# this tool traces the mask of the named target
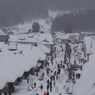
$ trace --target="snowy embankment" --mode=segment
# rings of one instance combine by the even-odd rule
[[[80,79],[78,80],[74,86],[73,93],[73,95],[93,95],[93,94],[90,94],[92,89],[95,89],[95,87],[93,87],[93,85],[95,82],[95,54],[94,54],[90,56],[90,61],[85,64],[83,68],[83,72]],[[95,95],[95,91],[94,90],[94,94]]]
[[[90,55],[90,59],[89,60],[83,67],[83,71],[81,77],[76,83],[74,86],[73,91],[73,95],[95,95],[95,84],[94,86],[95,80],[95,50],[94,46],[95,48],[94,42],[95,44],[95,40],[92,39],[92,49],[91,46],[91,37],[89,38],[90,37],[84,39],[84,40],[86,44],[87,50],[86,51],[90,53],[90,51],[92,55]]]

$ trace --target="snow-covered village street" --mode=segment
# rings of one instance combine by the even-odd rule
[[[95,0],[0,0],[0,95],[95,95]]]
[[[62,31],[54,32],[50,32],[51,26],[51,22],[48,20],[41,19],[39,20],[35,20],[39,22],[41,29],[40,27],[40,32],[35,33],[31,32],[31,22],[27,23],[23,25],[18,25],[10,28],[8,28],[12,30],[8,32],[8,36],[7,40],[0,42],[0,95],[95,95],[95,66],[94,61],[95,63],[95,34],[93,33],[82,32],[80,33],[65,33]],[[2,30],[0,30],[0,34],[4,36],[5,38],[5,35]]]
[[[51,34],[49,33],[37,33],[21,34],[9,35],[8,44],[1,42],[0,45],[0,85],[1,93],[7,95],[8,93],[14,95],[94,95],[95,91],[95,80],[94,73],[95,67],[94,68],[95,53],[95,49],[94,51],[95,45],[92,43],[95,43],[95,41],[94,36],[84,36],[84,39],[81,38],[81,41],[80,38],[81,34],[76,33],[66,34],[59,32]],[[71,39],[69,38],[74,37]],[[83,34],[86,35],[88,34]]]

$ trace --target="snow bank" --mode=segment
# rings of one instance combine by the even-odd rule
[[[94,54],[90,56],[90,61],[85,64],[83,70],[83,72],[80,79],[78,80],[74,86],[73,93],[73,95],[94,95],[89,93],[91,93],[91,89],[93,89],[93,85],[95,82],[95,63],[94,65],[95,61],[95,54]],[[94,90],[94,92],[95,92],[95,91]]]

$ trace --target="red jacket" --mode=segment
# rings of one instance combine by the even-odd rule
[[[48,61],[48,65],[49,67],[49,63]]]
[[[49,92],[47,92],[47,95],[49,95]]]
[[[74,63],[76,66],[76,61],[74,59]]]

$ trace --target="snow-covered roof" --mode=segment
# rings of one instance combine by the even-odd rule
[[[36,64],[39,59],[44,60],[45,60],[46,56],[46,53],[45,55],[43,51],[42,51],[37,47],[29,45],[20,45],[19,43],[18,48],[18,50],[23,50],[23,54],[26,56],[29,56]]]
[[[25,34],[21,34],[19,35],[10,35],[8,41],[11,42],[37,42],[37,39],[33,37],[34,38],[27,37],[30,35]]]
[[[0,89],[2,89],[6,83],[7,82],[14,82],[17,78],[22,76],[25,71],[27,72],[28,71],[33,67],[36,67],[38,60],[45,60],[46,56],[46,54],[37,47],[32,46],[31,48],[31,45],[24,45],[18,44],[18,50],[16,51],[10,51],[8,50],[8,46],[3,43],[0,43],[2,46],[1,45],[2,52],[0,52],[0,75],[2,78],[0,80]]]
[[[22,65],[18,63],[22,62],[19,60],[22,60],[17,58],[17,56],[16,58],[14,54],[7,52],[0,52],[0,76],[1,76],[6,80],[4,81],[6,85],[6,82],[14,82],[18,76],[19,77],[23,75],[22,74],[24,73],[24,69],[27,67],[21,66]],[[0,89],[1,89],[5,86],[3,85],[2,84],[1,81],[2,81],[0,78],[0,88],[1,87]],[[22,64],[24,64],[23,62]],[[1,86],[1,85],[3,86],[2,87]]]
[[[46,47],[46,46],[42,44],[38,44],[38,46],[37,47],[42,51],[45,53],[50,53],[50,49]]]
[[[1,29],[0,31],[0,35],[5,35],[5,34]]]
[[[59,32],[58,32],[56,34],[56,38],[62,39],[64,37],[62,36],[66,34]]]
[[[78,37],[76,38],[78,38],[79,33],[68,33],[66,34],[59,32],[55,34],[58,36],[55,38],[65,39],[69,39],[69,37],[74,35]]]
[[[53,44],[53,42],[52,35],[50,33],[40,34],[40,33],[37,35],[34,36],[37,38],[38,43],[41,42],[43,44]]]
[[[34,52],[39,56],[39,60],[45,60],[46,58],[46,54],[37,47],[33,47],[32,50],[32,51],[36,51]]]
[[[62,38],[65,39],[69,39],[70,34],[69,36],[69,34],[65,34],[65,36],[64,34]]]
[[[35,62],[36,64],[39,59],[41,60],[45,60],[46,58],[46,53],[45,55],[43,51],[42,51],[37,47],[29,45],[24,45],[18,44],[18,50],[22,51],[24,52],[22,52],[24,56],[28,57],[33,60],[34,64]]]
[[[10,30],[6,33],[8,34],[13,33],[14,34],[18,34],[18,31],[14,30]]]
[[[31,42],[39,43],[40,42],[44,44],[53,44],[53,42],[52,35],[49,33],[42,34],[40,33],[37,34],[36,32],[36,34],[34,33],[30,34],[26,34],[14,35],[10,35],[8,41],[11,42],[25,42],[29,43],[27,42],[33,43]],[[31,38],[31,36],[32,36],[32,37]]]

